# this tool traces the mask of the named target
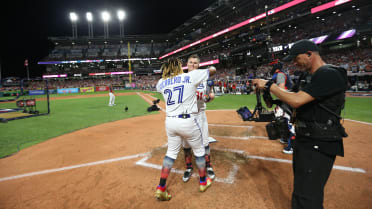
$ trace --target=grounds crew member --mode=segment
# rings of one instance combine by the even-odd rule
[[[295,122],[296,130],[296,139],[294,142],[293,165],[294,179],[294,190],[292,196],[292,209],[323,209],[324,188],[332,169],[336,156],[344,156],[343,142],[342,138],[347,136],[344,129],[340,123],[340,115],[345,103],[345,92],[347,88],[347,74],[345,69],[335,66],[326,64],[319,55],[318,48],[314,43],[308,40],[302,40],[295,43],[290,50],[288,56],[284,58],[284,61],[293,61],[296,66],[301,69],[307,71],[312,75],[310,83],[308,83],[296,93],[284,91],[271,81],[259,79],[254,79],[253,82],[259,89],[267,89],[281,100],[296,109],[296,118]]]

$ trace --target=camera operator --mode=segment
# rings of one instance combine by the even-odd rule
[[[286,61],[293,61],[297,67],[309,72],[312,76],[311,81],[296,93],[285,91],[272,82],[260,79],[256,79],[252,82],[259,88],[269,90],[282,101],[296,109],[296,139],[294,142],[293,165],[294,179],[294,190],[292,196],[292,209],[304,208],[319,209],[323,209],[324,188],[331,172],[336,156],[344,156],[344,151],[342,138],[347,136],[344,129],[340,123],[340,114],[345,102],[345,92],[347,88],[347,77],[346,70],[340,67],[326,64],[319,54],[318,46],[309,40],[302,40],[295,43],[290,50],[288,56],[283,59]]]
[[[283,153],[288,154],[293,154],[293,148],[292,146],[293,142],[292,142],[295,138],[295,131],[293,126],[290,122],[291,116],[291,112],[290,108],[283,108],[286,104],[282,103],[281,105],[276,105],[275,110],[274,108],[275,116],[276,118],[280,118],[284,119],[287,126],[288,131],[286,130],[285,129],[285,133],[281,135],[280,142],[283,144],[289,144],[283,149]],[[273,75],[271,80],[282,89],[289,90],[292,88],[292,83],[288,75],[283,72],[283,64],[279,62],[274,64],[273,65],[272,72],[271,74]]]

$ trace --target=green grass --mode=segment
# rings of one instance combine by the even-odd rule
[[[207,104],[207,108],[208,110],[225,109],[238,109],[243,106],[247,106],[249,109],[253,110],[257,102],[256,101],[256,96],[254,95],[223,95],[225,96],[220,96],[215,98],[212,102],[208,103]]]
[[[372,123],[372,98],[370,97],[364,97],[366,98],[358,97],[347,97],[346,99],[345,108],[342,114],[342,117],[349,119],[357,120]]]
[[[108,122],[149,114],[146,110],[149,105],[140,97],[136,95],[128,96],[116,96],[116,100],[117,106],[108,107],[108,96],[87,98],[55,100],[51,100],[51,114],[47,116],[43,116],[12,121],[6,123],[0,124],[0,157],[2,157],[17,152],[18,148],[22,149],[44,141],[57,136],[88,127]],[[372,123],[372,98],[367,98],[347,97],[343,117],[350,119],[368,122]],[[207,105],[208,110],[227,109],[237,109],[246,105],[249,109],[253,110],[256,104],[256,95],[223,95],[225,96],[216,97],[215,100]],[[85,93],[61,95],[52,95],[56,97],[61,96],[104,94],[108,92],[96,92],[94,93]],[[164,101],[163,96],[159,93],[145,91],[141,91],[145,93],[150,93],[155,97]],[[125,113],[124,108],[125,104],[129,107],[129,111]],[[133,90],[115,91],[118,92],[133,92]]]
[[[77,130],[104,123],[142,115],[149,114],[147,111],[148,104],[143,99],[136,95],[129,96],[116,96],[116,106],[110,107],[108,105],[108,101],[109,97],[98,97],[77,99],[51,100],[51,115],[36,117],[26,119],[16,120],[0,124],[0,157],[8,155],[17,151],[18,147],[22,149],[41,142],[54,137],[58,136]],[[123,110],[126,104],[129,109],[128,113]]]
[[[360,97],[346,97],[345,109],[342,113],[342,117],[349,119],[357,120],[372,123],[372,97],[366,97],[362,98]],[[243,106],[247,106],[249,109],[253,110],[256,104],[256,99],[255,95],[226,95],[215,98],[215,100],[207,104],[207,109],[211,110],[220,109],[237,109]],[[262,99],[264,107],[265,105]]]

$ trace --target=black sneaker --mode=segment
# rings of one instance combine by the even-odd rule
[[[288,154],[293,154],[293,150],[292,146],[288,146],[283,149],[283,153]]]
[[[207,169],[207,173],[208,177],[212,179],[212,181],[215,177],[215,174],[212,167],[208,167]]]
[[[187,168],[184,173],[184,174],[183,178],[182,178],[184,182],[190,181],[189,180],[192,175],[193,168]]]

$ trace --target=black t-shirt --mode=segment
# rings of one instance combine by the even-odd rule
[[[310,82],[301,89],[303,91],[315,98],[315,100],[302,106],[297,109],[297,119],[303,121],[315,122],[320,123],[324,123],[331,117],[335,117],[318,105],[318,103],[324,104],[328,109],[337,114],[340,115],[342,109],[345,101],[345,92],[347,88],[347,74],[345,69],[331,65],[324,65],[317,70],[312,76]],[[314,139],[306,137],[299,137],[298,139],[307,143],[311,143],[315,146],[319,147],[319,151],[332,155],[337,155],[344,156],[342,137],[337,141],[333,141]]]

